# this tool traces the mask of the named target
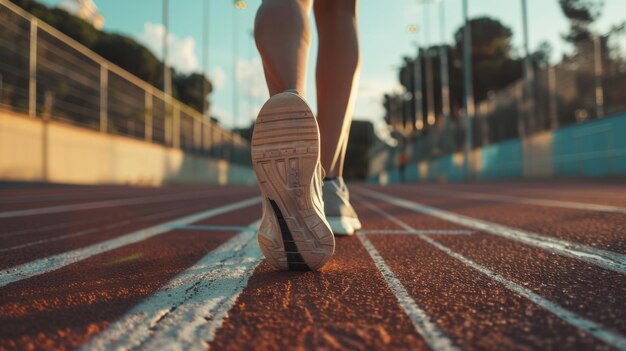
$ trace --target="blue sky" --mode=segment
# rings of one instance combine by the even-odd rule
[[[208,1],[210,9],[209,30],[209,66],[206,70],[216,86],[212,99],[215,115],[228,127],[233,125],[235,75],[233,67],[233,21],[237,20],[238,56],[237,60],[239,116],[236,120],[238,126],[248,125],[267,97],[259,58],[251,34],[255,12],[261,0],[248,0],[248,8],[244,10],[235,10],[232,0],[170,0],[170,40],[172,48],[170,60],[177,69],[183,71],[205,71],[202,66],[202,11],[203,1]],[[362,59],[362,71],[356,108],[356,118],[370,120],[380,126],[383,114],[381,99],[384,92],[398,89],[396,70],[402,57],[416,51],[412,42],[417,40],[434,44],[441,42],[438,5],[420,6],[417,0],[359,0],[359,24]],[[157,39],[162,31],[162,3],[158,0],[94,0],[105,19],[104,29],[132,36],[148,46],[160,57],[161,41]],[[541,41],[548,41],[554,47],[554,60],[569,48],[561,40],[561,34],[567,31],[568,25],[558,6],[558,0],[528,0],[531,48],[536,48]],[[515,47],[519,49],[522,41],[520,0],[470,0],[470,16],[490,15],[499,19],[513,29]],[[597,24],[597,29],[602,31],[626,19],[626,0],[605,0],[603,14]],[[452,42],[453,32],[462,24],[462,0],[443,0],[446,8],[445,42]],[[315,111],[315,93],[314,76],[317,39],[314,34],[308,75],[307,98]],[[409,34],[406,27],[411,24],[420,26],[420,33]],[[63,0],[41,0],[48,5],[55,6]],[[428,11],[428,26],[425,26],[424,11]]]

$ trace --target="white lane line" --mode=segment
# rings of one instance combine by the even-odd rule
[[[364,246],[401,306],[409,317],[418,333],[422,336],[431,349],[436,350],[459,350],[454,344],[452,340],[443,333],[427,312],[420,308],[391,270],[387,265],[381,255],[365,235],[361,233],[357,233],[356,235]]]
[[[260,202],[260,198],[256,197],[227,205],[190,215],[174,220],[126,234],[122,236],[82,248],[36,260],[0,271],[0,287],[25,279],[58,269],[99,254],[141,241],[145,240],[154,236],[162,234],[172,230],[169,226],[176,224],[189,224],[201,220],[244,208]]]
[[[406,234],[409,235],[470,235],[475,233],[475,231],[469,230],[441,230],[437,229],[429,230],[400,230],[378,229],[373,229],[369,230],[358,230],[358,233],[365,234],[398,235]]]
[[[83,236],[104,230],[108,230],[125,226],[131,224],[131,223],[144,222],[152,219],[165,217],[169,215],[174,215],[188,211],[188,209],[176,209],[153,214],[151,215],[138,217],[131,220],[122,221],[99,227],[91,228],[79,231],[74,233],[56,236],[50,238],[38,240],[22,244],[0,249],[0,253],[49,243]],[[171,229],[177,229],[176,226],[172,226]]]
[[[518,284],[511,281],[468,258],[454,251],[431,238],[426,236],[419,236],[420,239],[425,241],[441,251],[494,280],[500,283],[510,290],[524,297],[560,318],[569,324],[591,335],[620,350],[626,350],[626,338],[619,334],[615,333],[601,325],[572,312],[549,300]],[[413,229],[411,226],[368,201],[361,198],[356,198],[367,207],[407,230]]]
[[[219,225],[174,225],[170,228],[182,230],[206,231],[233,231],[237,232],[244,231],[256,231],[258,228],[241,226]]]
[[[245,230],[203,257],[191,267],[174,278],[157,292],[146,299],[84,345],[80,350],[131,350],[135,349],[152,350],[206,350],[238,297],[246,286],[257,265],[261,262],[262,255],[255,239],[255,231]]]
[[[626,275],[626,255],[596,248],[581,244],[566,241],[551,237],[543,236],[539,234],[509,227],[469,217],[438,209],[407,200],[391,196],[367,189],[360,189],[361,193],[373,198],[401,207],[465,226],[533,246],[565,256],[573,258],[613,271]]]
[[[0,219],[57,213],[86,210],[142,204],[151,204],[183,199],[191,199],[205,197],[209,198],[217,196],[222,196],[225,194],[215,194],[215,190],[207,192],[200,192],[165,195],[145,197],[110,200],[92,202],[76,204],[54,206],[41,208],[19,210],[0,212]]]
[[[482,193],[458,191],[450,191],[438,189],[420,189],[426,192],[438,193],[447,195],[452,197],[485,200],[492,200],[501,202],[516,203],[530,205],[534,205],[582,210],[591,211],[626,214],[626,207],[585,203],[568,201],[554,200],[535,198],[517,197],[505,195]]]

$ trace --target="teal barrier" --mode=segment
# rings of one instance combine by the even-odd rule
[[[514,179],[523,177],[523,154],[520,140],[511,140],[482,148],[481,157],[481,169],[478,178],[487,180],[504,179]]]
[[[626,174],[626,114],[605,119],[567,127],[554,131],[552,147],[553,166],[554,176],[610,176]]]
[[[626,114],[619,114],[600,120],[595,120],[532,136],[522,142],[518,139],[495,144],[477,150],[478,160],[473,160],[472,175],[473,180],[489,180],[558,177],[598,177],[626,175]],[[456,182],[465,180],[464,168],[455,162],[453,154],[426,161],[425,174],[420,174],[419,165],[422,143],[413,146],[414,153],[411,164],[406,166],[405,177],[406,182],[425,181],[449,181]],[[396,183],[400,179],[398,170],[393,168],[394,162],[388,161],[386,170],[377,172],[368,179],[372,183]],[[539,144],[541,148],[534,148],[533,144]],[[391,149],[388,155],[396,155]]]

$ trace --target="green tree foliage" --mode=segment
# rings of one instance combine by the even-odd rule
[[[502,89],[522,77],[522,60],[518,58],[513,58],[511,42],[513,34],[511,29],[496,19],[485,17],[481,17],[470,20],[474,82],[474,94],[477,101],[485,99],[490,91]],[[463,51],[464,31],[462,27],[456,30],[454,52],[457,59],[461,59]],[[457,65],[455,69],[462,69],[462,65]],[[454,73],[461,75],[463,71]]]
[[[117,34],[102,34],[99,39],[92,45],[91,49],[108,60],[155,86],[160,87],[162,83],[162,64],[148,49],[130,38]]]
[[[208,109],[209,103],[207,96],[211,93],[213,88],[210,82],[203,75],[196,73],[189,74],[191,75],[177,74],[173,77],[173,87],[176,93],[177,98],[182,102],[190,106],[199,111],[202,111]],[[203,93],[205,94],[203,98]]]
[[[163,65],[150,50],[133,39],[123,35],[103,32],[96,29],[89,23],[61,9],[51,9],[33,0],[11,0],[12,2],[103,57],[143,80],[160,89],[163,84]],[[206,77],[197,73],[186,75],[177,73],[173,69],[173,89],[172,94],[175,98],[199,111],[202,111],[202,101],[208,107],[208,96],[212,90],[212,86]],[[205,88],[203,97],[203,83]]]
[[[570,28],[569,32],[563,35],[564,40],[576,46],[581,43],[591,40],[593,36],[589,26],[600,16],[602,8],[604,4],[604,0],[559,0],[559,4],[563,13],[570,20]]]

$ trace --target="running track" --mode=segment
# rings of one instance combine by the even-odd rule
[[[37,185],[0,187],[0,350],[130,349],[147,350],[232,350],[343,349],[528,350],[545,349],[626,350],[626,182],[615,181],[496,183],[441,185],[352,186],[352,194],[365,228],[356,236],[338,238],[335,256],[321,272],[277,272],[262,260],[252,229],[261,215],[257,187],[171,187],[159,188],[56,186]]]

